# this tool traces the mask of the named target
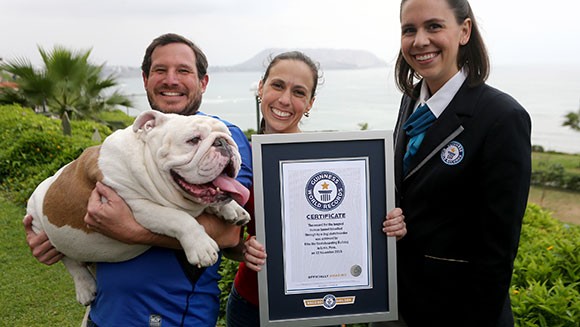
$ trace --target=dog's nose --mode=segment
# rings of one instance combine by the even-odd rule
[[[214,141],[213,146],[218,147],[222,147],[227,148],[227,141],[223,138],[216,138]]]
[[[213,146],[219,149],[222,154],[229,157],[231,156],[231,150],[227,142],[224,138],[216,138],[214,141]]]

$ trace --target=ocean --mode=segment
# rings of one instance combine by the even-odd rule
[[[532,118],[532,144],[541,146],[546,150],[550,150],[569,153],[580,153],[580,133],[563,126],[564,116],[569,112],[577,112],[580,107],[580,67],[551,67],[543,66],[498,66],[493,67],[487,83],[513,96],[529,113]],[[394,82],[392,67],[358,70],[333,70],[323,71],[322,84],[318,87],[316,99],[309,118],[304,118],[301,127],[302,131],[327,131],[331,130],[344,131],[359,130],[363,124],[367,124],[368,129],[393,129],[396,121],[401,95]],[[256,129],[257,122],[256,113],[255,89],[262,72],[211,72],[207,90],[204,95],[201,111],[218,116],[237,125],[243,130],[251,128]],[[131,96],[136,108],[127,108],[127,113],[133,116],[144,110],[149,109],[141,76],[119,78],[120,91]]]

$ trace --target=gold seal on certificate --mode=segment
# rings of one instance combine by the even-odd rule
[[[361,266],[357,265],[353,265],[350,270],[351,275],[355,277],[357,277],[361,274],[362,270]]]

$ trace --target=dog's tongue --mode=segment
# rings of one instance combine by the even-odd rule
[[[234,200],[241,205],[245,205],[248,200],[250,191],[235,179],[222,174],[216,178],[213,182],[213,184],[221,189],[222,191],[230,193]]]

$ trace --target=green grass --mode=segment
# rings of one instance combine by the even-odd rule
[[[532,155],[533,170],[540,168],[540,163],[547,164],[552,164],[557,163],[561,165],[565,170],[575,174],[580,174],[580,155],[576,154],[575,155],[569,154],[560,153],[544,152],[533,152]]]
[[[533,186],[530,190],[528,201],[539,205],[551,213],[552,217],[560,221],[580,225],[580,192],[576,192],[549,188],[537,187]]]
[[[76,302],[73,281],[61,262],[50,267],[37,262],[30,252],[25,240],[25,236],[21,221],[24,214],[24,208],[13,205],[0,197],[0,261],[2,265],[2,280],[0,284],[0,325],[16,327],[79,326],[85,311],[85,307]]]

